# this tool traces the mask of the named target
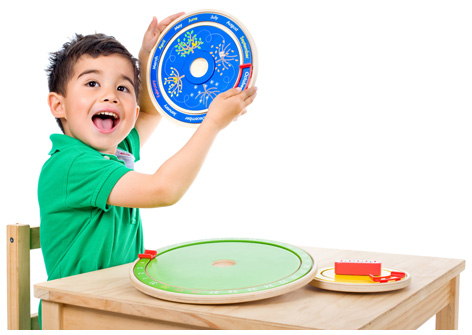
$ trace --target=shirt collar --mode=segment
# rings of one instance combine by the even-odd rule
[[[79,140],[75,138],[68,136],[64,134],[53,134],[49,137],[52,142],[52,148],[50,152],[49,151],[49,155],[51,155],[57,152],[73,146],[80,146],[85,148],[89,148],[90,150],[94,150],[94,149],[88,146]]]
[[[105,154],[101,153],[77,139],[64,134],[51,134],[50,138],[52,142],[52,148],[48,155],[52,155],[58,152],[64,150],[71,147],[78,146],[81,150],[90,151],[99,154],[105,158],[120,162],[129,168],[134,170],[134,165],[135,157],[131,154],[121,149],[117,149],[116,155]]]

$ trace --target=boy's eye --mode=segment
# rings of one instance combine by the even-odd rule
[[[118,91],[125,92],[129,92],[129,89],[127,87],[123,86],[118,86],[117,89]]]
[[[86,86],[91,87],[97,87],[99,84],[98,83],[94,81],[89,81],[91,82],[87,82]]]

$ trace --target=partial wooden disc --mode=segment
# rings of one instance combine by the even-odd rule
[[[392,281],[384,283],[375,282],[368,276],[338,275],[335,274],[334,267],[327,267],[319,270],[314,279],[309,283],[313,286],[326,290],[346,292],[361,292],[365,293],[372,292],[383,292],[397,290],[406,287],[410,284],[411,280],[410,274],[404,271],[391,269],[382,268],[381,276],[388,276],[392,271],[405,272],[406,276],[402,279],[398,281]]]

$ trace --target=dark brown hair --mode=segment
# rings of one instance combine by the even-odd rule
[[[84,36],[80,34],[76,34],[70,41],[65,43],[59,51],[51,53],[49,59],[49,65],[46,71],[48,75],[48,81],[49,91],[57,93],[66,96],[66,89],[67,83],[72,75],[74,65],[82,55],[87,55],[94,58],[101,56],[108,56],[114,54],[118,54],[123,56],[131,62],[134,72],[134,87],[136,94],[136,100],[139,96],[140,82],[140,74],[138,66],[138,60],[132,56],[130,52],[119,42],[113,37],[98,33]],[[58,124],[62,131],[64,131],[60,119],[57,119]]]

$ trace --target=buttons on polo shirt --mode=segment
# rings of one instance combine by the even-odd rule
[[[102,154],[103,158],[106,160],[111,160],[122,164],[126,166],[125,162],[124,161],[119,159],[118,157],[114,155]]]

